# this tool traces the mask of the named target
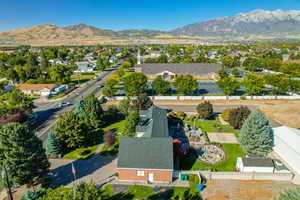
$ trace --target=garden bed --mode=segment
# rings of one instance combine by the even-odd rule
[[[223,144],[221,145],[220,145],[223,149],[225,153],[225,159],[222,161],[215,164],[210,164],[203,162],[199,161],[197,156],[194,151],[191,152],[180,160],[180,168],[183,170],[202,170],[223,171],[235,171],[236,161],[237,157],[244,157],[245,153],[244,152],[239,144]]]

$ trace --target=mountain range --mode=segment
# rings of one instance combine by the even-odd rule
[[[135,41],[163,43],[176,42],[192,42],[222,40],[245,40],[268,39],[286,38],[293,39],[300,39],[300,11],[294,10],[285,11],[281,10],[268,11],[266,10],[255,10],[247,13],[241,13],[230,17],[216,18],[184,26],[170,31],[150,30],[137,30],[137,29],[117,31],[102,29],[84,24],[73,25],[65,27],[49,24],[18,29],[10,31],[0,32],[0,44],[20,43],[41,45],[58,44],[84,44],[107,43],[123,43]]]
[[[248,13],[241,13],[231,17],[217,18],[202,22],[191,24],[171,31],[171,33],[176,34],[208,35],[218,35],[243,34],[266,35],[296,34],[300,34],[300,11],[292,10],[288,11],[278,10],[273,11],[261,10],[255,10]]]

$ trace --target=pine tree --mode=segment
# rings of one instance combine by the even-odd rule
[[[62,154],[62,149],[59,139],[52,130],[48,134],[47,143],[47,147],[46,151],[48,155],[56,157]]]
[[[44,149],[43,148],[42,143],[29,129],[26,124],[13,123],[3,126],[0,130],[0,151],[1,161],[9,170],[9,176],[11,181],[16,185],[22,185],[26,184],[31,185],[36,181],[42,178],[46,175],[50,166]]]
[[[244,149],[247,153],[256,155],[261,156],[265,156],[270,152],[272,151],[272,147],[274,146],[274,139],[273,132],[268,120],[264,115],[263,113],[257,110],[257,111],[251,113],[246,120],[245,120],[241,129],[240,138],[239,137],[240,142]]]

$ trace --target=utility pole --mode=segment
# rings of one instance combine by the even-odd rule
[[[2,178],[5,179],[6,183],[7,195],[9,200],[13,200],[13,197],[10,185],[9,178],[7,172],[7,170],[5,164],[3,165]]]

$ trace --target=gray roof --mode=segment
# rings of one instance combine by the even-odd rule
[[[142,69],[142,73],[146,74],[156,74],[160,73],[164,71],[168,71],[172,72],[176,74],[182,74],[201,75],[205,75],[211,73],[215,73],[222,69],[222,65],[221,64],[213,63],[187,63],[189,64],[181,63],[146,63],[141,65]]]
[[[246,167],[274,167],[274,163],[273,163],[272,159],[268,158],[250,157],[248,158],[242,158],[243,165]]]
[[[145,137],[168,137],[169,135],[168,125],[167,114],[166,110],[165,110],[153,105],[147,110],[142,110],[139,112],[140,116],[140,122],[137,126],[136,128],[136,132],[144,132],[146,133],[142,136]]]
[[[173,148],[172,139],[168,137],[164,138],[148,138],[142,137],[138,138],[134,137],[122,137],[120,142],[118,162],[118,168],[123,168],[146,169],[166,169],[173,170]]]

